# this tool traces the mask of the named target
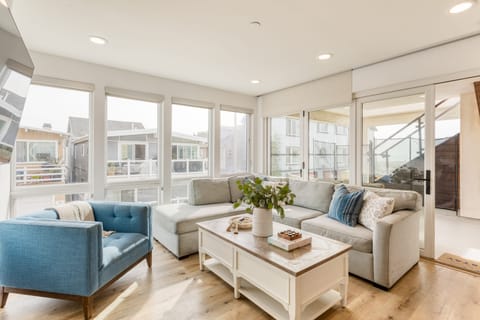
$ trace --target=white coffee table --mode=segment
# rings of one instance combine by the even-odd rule
[[[226,231],[230,218],[222,218],[199,223],[199,247],[200,269],[207,268],[234,288],[234,297],[239,298],[241,294],[253,302],[276,319],[314,319],[339,302],[345,307],[347,300],[348,272],[348,252],[351,246],[337,241],[301,231],[303,234],[312,236],[312,244],[289,252],[280,249],[268,244],[267,239],[253,236],[250,230],[239,230],[238,234]],[[274,223],[274,233],[287,229],[295,229],[285,225]]]

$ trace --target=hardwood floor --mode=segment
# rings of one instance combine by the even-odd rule
[[[100,293],[94,300],[94,319],[101,319],[238,319],[271,319],[268,315],[244,298],[234,299],[232,289],[212,273],[198,271],[198,256],[194,255],[179,261],[159,244],[155,243],[152,270],[148,270],[146,263],[142,263],[132,270],[106,290]],[[477,319],[480,312],[480,277],[450,269],[430,261],[423,260],[389,291],[384,291],[361,279],[350,276],[347,308],[335,307],[318,319],[352,320],[369,319]],[[5,308],[0,313],[0,320],[38,320],[83,319],[82,306],[74,302],[11,294]]]

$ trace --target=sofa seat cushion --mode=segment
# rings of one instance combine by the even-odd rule
[[[368,253],[372,253],[373,241],[373,232],[363,226],[358,224],[354,227],[350,227],[330,218],[327,215],[323,215],[316,218],[305,220],[301,223],[301,229],[313,233],[346,243],[352,245],[352,249],[362,252]]]
[[[310,219],[324,214],[319,211],[301,207],[293,205],[289,205],[284,207],[285,211],[285,216],[282,220],[278,214],[274,213],[273,217],[274,221],[280,223],[296,228],[300,228],[302,220]]]
[[[133,250],[136,248],[140,247],[142,243],[148,242],[148,238],[144,235],[139,233],[114,233],[109,236],[104,238],[103,239],[103,267],[107,266],[120,257],[125,254],[128,254],[128,251]]]
[[[208,204],[206,205],[194,206],[186,204],[172,204],[160,205],[153,208],[153,219],[156,220],[155,224],[163,227],[167,231],[176,234],[181,234],[198,230],[196,223],[203,221],[244,213],[246,209],[244,206],[234,209],[232,203],[226,203]]]
[[[102,286],[128,267],[141,258],[149,251],[149,240],[146,235],[138,233],[113,233],[113,234],[103,239],[103,263],[99,275],[99,286]]]

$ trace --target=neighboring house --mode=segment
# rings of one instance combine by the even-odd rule
[[[114,179],[131,178],[132,176],[141,177],[158,176],[158,156],[157,129],[145,129],[143,124],[138,122],[118,121],[109,120],[107,124],[108,129],[107,136],[107,176]],[[172,171],[173,175],[185,176],[208,172],[208,137],[187,135],[174,132],[172,138]],[[88,180],[88,160],[89,122],[88,118],[69,117],[68,132],[71,138],[70,159],[72,169],[70,179],[74,182],[82,182]]]
[[[21,127],[18,132],[17,139],[15,146],[16,152],[16,185],[42,184],[61,183],[66,183],[69,171],[68,167],[69,157],[67,151],[69,137],[68,133],[52,130],[50,124],[44,124],[42,128]]]
[[[310,120],[309,143],[310,178],[326,180],[348,180],[348,172],[349,168],[348,159],[349,150],[348,135],[348,127],[333,123],[314,120]],[[298,118],[291,117],[279,118],[280,121],[272,121],[272,132],[276,133],[272,140],[271,152],[272,170],[272,175],[298,175],[302,166],[301,160],[300,139],[300,122]]]

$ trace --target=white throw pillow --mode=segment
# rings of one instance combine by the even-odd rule
[[[377,221],[382,218],[392,213],[394,206],[394,198],[386,197],[380,197],[375,193],[367,190],[364,195],[363,206],[360,213],[359,218],[359,223],[363,225],[367,228],[373,231]]]

